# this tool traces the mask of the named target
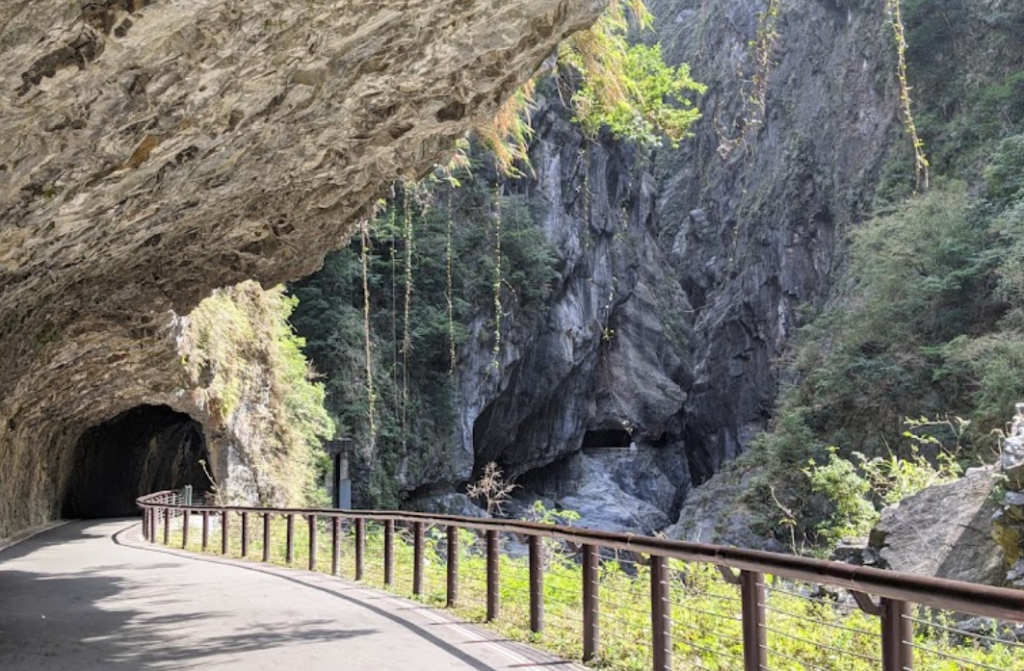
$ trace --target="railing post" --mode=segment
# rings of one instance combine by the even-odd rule
[[[672,661],[671,617],[669,599],[669,588],[667,576],[667,558],[651,554],[650,561],[652,645],[654,671],[671,671]]]
[[[189,542],[190,511],[186,508],[183,512],[183,522],[182,545],[182,549],[187,549]]]
[[[332,519],[331,533],[332,549],[332,556],[331,573],[336,576],[339,574],[340,566],[340,541],[341,521],[340,517],[334,516]]]
[[[164,508],[164,519],[163,542],[164,546],[169,545],[170,523],[171,512],[170,508]]]
[[[202,551],[207,551],[209,544],[209,511],[204,510],[202,513],[202,529],[201,533]]]
[[[221,524],[222,528],[221,541],[221,554],[226,556],[229,552],[229,537],[230,533],[229,520],[229,511],[223,510],[221,514]]]
[[[271,558],[271,549],[272,539],[271,526],[272,520],[270,511],[263,514],[263,537],[262,560],[265,563],[269,563]]]
[[[910,618],[910,610],[907,602],[883,598],[880,603],[882,635],[882,655],[884,671],[912,671],[913,667],[913,624]]]
[[[294,563],[294,514],[288,514],[286,517],[286,562],[289,567]]]
[[[244,510],[241,514],[241,536],[240,540],[241,546],[241,558],[248,558],[249,544],[249,513]]]
[[[414,522],[413,526],[414,546],[413,588],[413,593],[416,597],[422,595],[423,590],[424,570],[424,526],[422,522]]]
[[[457,605],[458,597],[459,551],[458,528],[452,524],[447,527],[447,607],[451,608]]]
[[[530,536],[528,540],[529,548],[529,581],[530,603],[530,627],[532,633],[539,634],[544,630],[544,563],[542,539],[538,536]]]
[[[486,530],[486,551],[487,621],[494,621],[499,617],[500,605],[499,583],[500,579],[499,570],[499,538],[497,530]]]
[[[393,583],[393,569],[394,533],[395,525],[394,521],[389,519],[385,521],[384,530],[384,582],[385,586],[391,586]]]
[[[583,545],[583,659],[584,663],[591,661],[597,657],[600,645],[598,548],[592,545]]]
[[[767,668],[767,632],[765,628],[765,603],[766,599],[764,578],[763,574],[750,571],[740,571],[739,582],[741,589],[741,599],[743,626],[744,667],[746,671],[760,671]]]
[[[318,550],[317,525],[318,518],[316,514],[311,514],[308,519],[309,539],[309,558],[308,569],[311,571],[316,571],[318,566],[317,556]]]
[[[363,580],[364,574],[365,535],[365,520],[362,518],[356,518],[355,523],[355,580],[359,581]]]

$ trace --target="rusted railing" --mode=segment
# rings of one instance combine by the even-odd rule
[[[167,491],[140,498],[145,538],[169,544],[172,536],[186,549],[194,545],[193,519],[200,518],[201,550],[210,551],[211,527],[216,527],[221,553],[248,558],[254,542],[262,547],[262,562],[271,561],[281,533],[275,520],[284,520],[284,562],[293,566],[298,548],[307,568],[369,580],[368,538],[381,548],[380,565],[371,567],[386,588],[396,589],[396,554],[412,555],[403,591],[422,598],[425,592],[425,567],[444,564],[444,592],[437,602],[453,608],[462,605],[461,587],[474,586],[464,569],[468,559],[480,558],[482,618],[499,623],[521,614],[535,640],[547,629],[546,615],[563,618],[553,626],[577,634],[580,659],[615,666],[601,651],[619,644],[646,647],[650,668],[772,671],[880,668],[884,671],[924,671],[938,669],[1024,670],[1024,592],[768,552],[527,522],[402,512],[184,506]],[[519,588],[530,611],[502,617],[502,573],[518,566],[513,560],[528,565]],[[639,579],[649,580],[649,597],[644,596],[643,632],[638,630],[636,613],[629,615],[625,591],[635,593]],[[571,558],[572,594],[544,580],[556,577],[552,551]],[[546,612],[546,597],[574,600],[569,616]],[[1002,661],[967,657],[963,651],[996,649]],[[792,652],[792,645],[817,650],[813,662]],[[849,642],[867,637],[878,650],[868,651]],[[691,623],[720,622],[713,635]],[[306,523],[300,526],[303,543],[296,542],[296,518]],[[816,629],[783,626],[791,622],[812,624]],[[344,545],[350,560],[349,571],[342,566]],[[964,616],[992,619],[982,623],[966,622]],[[329,543],[329,569],[320,550]],[[874,627],[863,626],[864,617],[878,620]],[[852,612],[861,620],[843,619]]]

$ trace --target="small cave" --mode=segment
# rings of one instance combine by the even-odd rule
[[[85,432],[74,447],[72,472],[63,496],[62,513],[63,518],[99,518],[129,516],[139,513],[135,501],[140,495],[192,485],[197,493],[208,489],[208,481],[200,461],[210,459],[202,426],[186,414],[179,413],[166,406],[145,405],[131,409]]]
[[[630,433],[623,429],[604,429],[587,431],[583,438],[582,449],[625,448],[630,447],[632,440]]]

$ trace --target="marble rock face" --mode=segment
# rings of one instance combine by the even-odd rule
[[[213,289],[253,278],[268,286],[316,270],[326,252],[345,243],[358,217],[391,179],[419,176],[446,157],[455,139],[492,113],[552,52],[562,39],[592,22],[605,4],[594,0],[320,0],[305,2],[268,0],[8,0],[0,4],[0,478],[0,537],[56,516],[71,464],[70,449],[84,430],[139,404],[166,404],[202,421],[213,446],[225,430],[192,403],[181,369],[181,318]]]

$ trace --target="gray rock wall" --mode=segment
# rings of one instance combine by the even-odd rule
[[[768,423],[779,387],[779,360],[804,311],[823,304],[842,261],[841,232],[859,221],[868,210],[885,162],[907,147],[896,104],[894,50],[882,0],[842,4],[825,0],[782,0],[762,114],[746,105],[759,17],[768,5],[756,0],[650,0],[668,61],[689,63],[694,77],[709,86],[699,103],[704,117],[679,149],[661,148],[650,157],[610,137],[587,143],[552,103],[538,113],[538,140],[532,154],[537,176],[528,193],[547,213],[542,225],[559,257],[563,276],[541,323],[527,323],[507,314],[500,374],[494,374],[488,338],[471,338],[460,369],[460,439],[464,455],[474,455],[477,470],[494,459],[513,477],[540,470],[528,478],[537,495],[555,498],[542,473],[567,469],[588,431],[631,428],[638,445],[656,448],[676,491],[673,502],[659,509],[673,520],[691,486],[705,482]],[[762,116],[738,142],[743,118]]]
[[[758,0],[653,0],[652,9],[660,17],[659,34],[669,54],[690,63],[696,77],[710,87],[700,104],[704,115],[694,137],[678,152],[660,152],[658,164],[663,186],[658,209],[663,235],[672,236],[675,275],[685,291],[693,310],[693,383],[685,408],[685,434],[697,479],[703,482],[767,423],[778,388],[778,360],[795,328],[802,323],[801,313],[825,301],[842,258],[841,232],[860,220],[869,207],[884,163],[908,141],[901,135],[894,85],[894,49],[882,1],[781,0],[761,126],[748,126],[744,143],[727,152],[723,148],[753,111],[743,104],[744,80],[753,74],[750,42],[758,40],[758,15],[768,4]]]

